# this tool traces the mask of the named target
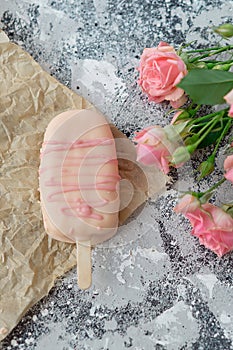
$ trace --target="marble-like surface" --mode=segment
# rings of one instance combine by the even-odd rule
[[[76,270],[71,271],[58,281],[48,296],[32,308],[11,334],[0,345],[0,349],[61,350],[75,349],[82,350],[122,350],[128,348],[139,350],[161,349],[168,350],[188,349],[213,350],[233,349],[233,277],[232,272],[233,254],[229,254],[220,260],[212,253],[200,246],[195,238],[189,235],[190,226],[184,218],[174,214],[173,207],[177,200],[177,190],[187,188],[197,189],[193,168],[197,165],[194,161],[173,174],[174,178],[167,191],[156,201],[149,201],[120,230],[119,235],[93,252],[93,285],[89,291],[80,291],[76,284]],[[91,101],[130,138],[134,130],[153,124],[165,125],[169,120],[169,116],[164,116],[169,107],[165,104],[157,105],[148,102],[136,84],[137,73],[136,68],[143,47],[157,45],[161,39],[175,45],[196,40],[201,46],[217,40],[209,28],[232,19],[233,11],[233,0],[227,0],[70,0],[0,0],[0,12],[1,26],[10,38],[30,53],[43,68],[60,81]],[[211,176],[211,181],[217,180],[218,170]],[[201,185],[204,189],[209,183],[204,179]],[[221,157],[218,163],[220,169]]]

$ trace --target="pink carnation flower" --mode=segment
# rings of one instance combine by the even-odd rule
[[[173,47],[164,42],[160,42],[157,48],[145,48],[141,57],[139,65],[139,74],[140,72],[138,83],[142,89],[148,96],[150,101],[153,101],[157,103],[168,100],[174,108],[178,108],[184,104],[187,99],[184,93],[184,90],[176,86],[187,73],[187,69],[185,64],[181,58],[176,53]]]
[[[174,209],[177,213],[181,213],[190,220],[190,222],[193,228],[191,234],[199,238],[200,244],[203,244],[207,248],[213,251],[220,257],[229,252],[233,249],[233,218],[223,210],[209,203],[201,204],[197,198],[189,194],[186,194]]]
[[[228,94],[224,96],[224,98],[229,105],[230,105],[230,109],[228,115],[231,117],[233,117],[233,88]]]
[[[166,174],[169,172],[169,163],[171,159],[171,155],[175,149],[174,145],[169,141],[165,132],[163,128],[159,126],[151,126],[137,133],[134,139],[137,144],[136,148],[137,154],[137,160],[142,163],[146,165],[155,165],[162,171]]]
[[[224,162],[225,178],[233,183],[233,155],[231,155],[227,157]]]

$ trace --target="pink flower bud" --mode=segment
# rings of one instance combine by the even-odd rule
[[[224,162],[225,178],[233,183],[233,155],[231,155],[227,157]]]
[[[182,213],[186,218],[188,218],[192,226],[192,235],[193,235],[199,238],[200,243],[217,254],[220,257],[229,252],[233,249],[233,218],[222,209],[213,205],[209,203],[201,204],[199,200],[195,197],[187,193],[181,200],[174,210],[178,213]]]
[[[175,148],[173,144],[169,140],[166,133],[162,127],[158,126],[152,126],[141,131],[136,134],[134,141],[138,144],[136,145],[137,157],[137,161],[138,161],[146,165],[155,165],[162,171],[166,174],[169,172],[169,166],[171,157],[171,153],[173,152]]]
[[[228,93],[228,94],[224,96],[224,98],[229,105],[230,105],[230,109],[228,115],[231,117],[233,117],[233,89],[229,92]]]

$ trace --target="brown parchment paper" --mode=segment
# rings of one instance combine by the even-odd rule
[[[25,52],[18,46],[10,42],[5,34],[0,30],[0,179],[0,341],[4,338],[16,325],[30,307],[47,294],[54,284],[55,279],[62,275],[76,264],[76,250],[74,245],[56,241],[48,237],[44,230],[40,208],[38,186],[39,153],[45,129],[52,118],[63,111],[71,109],[95,109],[90,103],[61,84],[47,73]],[[122,156],[123,150],[119,149],[119,168],[121,177],[127,179],[133,184],[133,198],[127,207],[120,212],[120,223],[124,222],[134,210],[147,199],[149,190],[151,195],[158,193],[164,188],[166,179],[160,172],[152,173],[151,169],[141,169],[135,162],[135,152],[131,142],[127,141],[129,145],[128,150],[129,156]],[[112,126],[112,130],[115,138],[124,138],[124,136],[116,127]],[[153,179],[149,185],[148,178]]]

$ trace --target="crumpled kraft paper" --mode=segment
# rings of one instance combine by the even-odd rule
[[[29,308],[46,295],[53,286],[56,278],[62,275],[76,264],[76,249],[74,245],[56,241],[48,237],[44,230],[39,200],[38,181],[39,152],[46,127],[53,117],[66,110],[73,109],[95,109],[90,103],[61,84],[47,73],[25,52],[18,46],[10,42],[5,34],[0,30],[0,179],[0,341],[4,338],[17,324]],[[128,151],[129,155],[125,156],[126,150],[118,149],[120,174],[123,179],[128,179],[133,186],[133,197],[127,207],[120,212],[120,222],[123,223],[135,209],[147,199],[149,190],[151,195],[160,192],[164,187],[166,179],[160,172],[154,173],[150,168],[142,170],[135,162],[135,152],[131,142],[127,140],[129,144]],[[125,137],[116,127],[112,126],[112,130],[115,138]],[[124,189],[121,198],[124,200]],[[119,148],[123,147],[119,143]]]

